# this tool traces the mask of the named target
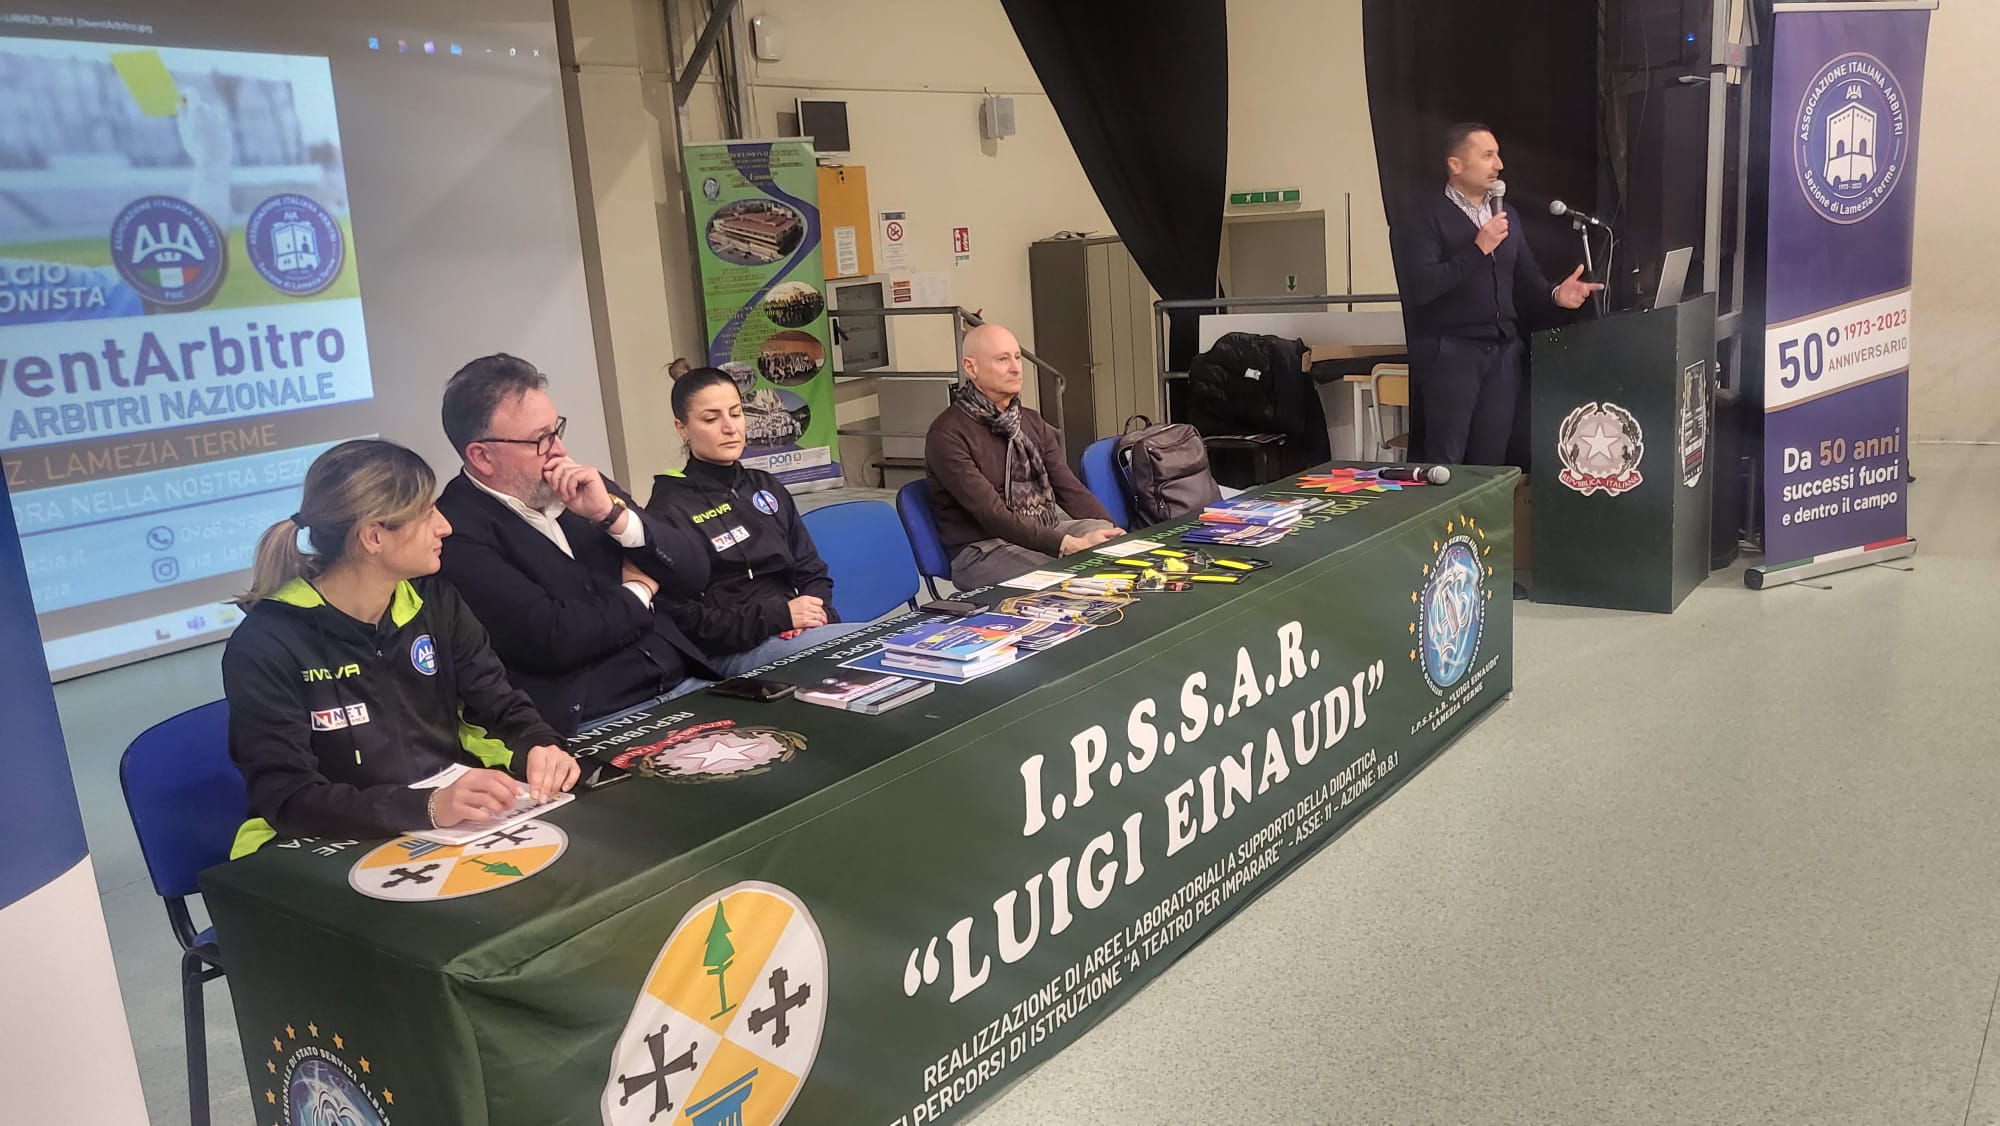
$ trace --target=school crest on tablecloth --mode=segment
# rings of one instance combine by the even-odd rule
[[[1486,604],[1493,597],[1489,581],[1495,576],[1484,529],[1472,518],[1462,515],[1446,523],[1443,537],[1432,544],[1433,558],[1422,570],[1424,582],[1411,596],[1414,613],[1409,629],[1412,640],[1410,660],[1417,665],[1431,691],[1440,696],[1464,679],[1475,663],[1482,639]]]
[[[788,890],[766,883],[746,881],[705,899],[681,919],[654,962],[614,1052],[600,1105],[604,1126],[631,1126],[670,1121],[695,1126],[775,1126],[791,1108],[816,1059],[825,1022],[828,969],[825,942],[805,905]]]
[[[1612,498],[1637,487],[1644,481],[1639,469],[1645,451],[1644,434],[1638,419],[1629,410],[1611,401],[1587,403],[1570,411],[1559,429],[1557,451],[1564,467],[1558,478],[1564,486],[1588,496],[1600,492]]]
[[[271,1046],[266,1053],[258,1043],[250,1047],[262,1054],[267,1075],[258,1077],[252,1093],[257,1126],[392,1126],[390,1112],[395,1105],[395,1093],[372,1059],[333,1028],[308,1020],[289,1023],[263,1041]]]
[[[350,871],[349,884],[354,890],[372,898],[395,901],[451,899],[494,891],[518,883],[548,868],[566,851],[568,840],[564,830],[547,822],[531,820],[513,828],[488,834],[465,845],[449,846],[411,836],[400,837],[379,846],[362,856]]]
[[[670,731],[662,739],[618,753],[610,761],[619,768],[634,769],[643,775],[687,782],[701,782],[749,776],[767,771],[776,764],[788,761],[807,746],[805,735],[760,725],[740,725],[732,720],[716,720]]]

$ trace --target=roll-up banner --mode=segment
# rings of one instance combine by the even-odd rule
[[[684,163],[693,211],[710,364],[734,376],[744,401],[746,438],[743,464],[776,474],[793,493],[837,487],[843,483],[834,413],[832,359],[824,286],[816,159],[809,140],[731,141],[685,146]]]
[[[1778,3],[1774,8],[1763,378],[1765,564],[1747,575],[1750,586],[1763,587],[1911,554],[1916,548],[1908,529],[1908,402],[1915,183],[1925,52],[1933,0],[1875,3]]]

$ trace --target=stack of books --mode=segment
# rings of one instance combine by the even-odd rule
[[[1183,539],[1188,542],[1253,547],[1263,546],[1282,538],[1312,507],[1312,501],[1245,497],[1222,499],[1207,506],[1199,515],[1200,526],[1184,534]]]
[[[935,686],[930,682],[891,674],[852,671],[823,678],[810,687],[801,688],[796,694],[797,698],[809,703],[870,715],[878,715],[931,693]]]
[[[1020,635],[1038,624],[1026,618],[988,612],[946,623],[920,626],[883,640],[881,663],[887,668],[942,676],[955,683],[980,677],[1014,662],[1020,654],[1015,645]]]

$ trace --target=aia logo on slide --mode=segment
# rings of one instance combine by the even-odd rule
[[[1798,182],[1809,203],[1828,221],[1845,225],[1862,222],[1890,195],[1905,175],[1909,144],[1907,107],[1900,83],[1882,60],[1861,51],[1838,56],[1819,69],[1806,87],[1794,124],[1793,143]]]
[[[117,271],[147,301],[157,306],[176,307],[198,305],[211,297],[222,282],[226,263],[226,245],[222,232],[212,220],[192,204],[174,197],[158,195],[141,198],[127,205],[115,219],[110,232],[110,252]]]
[[[245,230],[246,251],[255,270],[274,288],[290,296],[308,296],[327,288],[339,274],[344,261],[344,238],[335,218],[311,198],[295,193],[282,193],[265,199],[250,213]]]

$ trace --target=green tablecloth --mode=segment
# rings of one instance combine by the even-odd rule
[[[1512,470],[1459,470],[1447,486],[1350,495],[1275,546],[1242,552],[1274,561],[1240,583],[1144,596],[1120,620],[986,677],[874,718],[790,700],[757,705],[699,695],[662,705],[591,736],[604,752],[674,743],[673,733],[713,723],[689,749],[719,774],[704,783],[644,775],[585,795],[514,836],[428,852],[410,842],[287,841],[204,874],[202,886],[224,950],[259,1124],[315,1122],[306,1108],[350,1107],[352,1122],[532,1126],[566,1123],[921,1123],[954,1121],[1105,1016],[1241,906],[1418,769],[1512,688]],[[769,674],[812,681],[865,637]],[[1067,569],[1099,572],[1105,560],[1070,558]],[[1179,524],[1148,533],[1177,547]]]

